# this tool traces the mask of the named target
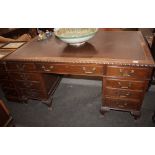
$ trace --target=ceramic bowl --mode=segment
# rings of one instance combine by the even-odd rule
[[[83,45],[83,44],[94,36],[95,36],[95,35],[98,30],[97,28],[62,28],[58,29],[55,29],[54,33],[58,38],[64,42],[74,46],[78,46]]]

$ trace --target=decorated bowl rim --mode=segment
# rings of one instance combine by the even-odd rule
[[[61,39],[71,39],[84,38],[92,35],[96,33],[98,30],[97,28],[92,28],[96,30],[94,32],[90,32],[87,34],[79,36],[65,36],[67,37],[59,35],[56,33],[57,31],[54,32],[55,35]]]

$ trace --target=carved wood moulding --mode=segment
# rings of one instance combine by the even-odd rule
[[[120,59],[115,60],[117,59],[97,58],[90,59],[86,58],[69,58],[53,57],[52,58],[46,57],[41,57],[43,58],[38,57],[34,57],[32,58],[18,59],[11,59],[7,60],[7,59],[4,61],[9,61],[26,62],[46,62],[61,63],[65,63],[82,64],[98,64],[102,65],[100,64],[114,65],[131,66],[141,66],[145,67],[143,66],[150,67],[155,67],[155,62],[154,64],[150,64],[149,61],[145,60],[147,61],[141,60],[132,60],[134,61],[125,59],[121,60],[123,59],[118,60]]]

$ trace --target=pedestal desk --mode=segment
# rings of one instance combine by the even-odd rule
[[[78,47],[69,46],[54,36],[44,41],[38,41],[36,37],[34,39],[3,59],[0,69],[7,74],[7,77],[13,81],[7,83],[9,89],[3,86],[3,90],[9,100],[16,99],[22,102],[31,99],[36,99],[41,100],[44,102],[48,101],[51,95],[51,89],[53,93],[58,83],[60,75],[76,75],[100,77],[102,78],[103,87],[102,92],[103,100],[101,106],[101,110],[102,114],[112,109],[115,110],[129,111],[137,119],[140,115],[140,111],[144,96],[147,89],[150,78],[151,78],[152,70],[155,65],[149,49],[140,31],[98,31],[94,38],[90,40],[82,46]]]

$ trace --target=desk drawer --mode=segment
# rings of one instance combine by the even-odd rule
[[[36,69],[35,64],[33,63],[27,63],[13,62],[7,62],[6,65],[7,70],[10,71],[35,71]]]
[[[18,73],[10,72],[9,74],[10,78],[14,79],[15,80],[25,80],[36,81],[40,81],[41,79],[41,75],[36,73],[28,73],[24,74],[22,73]]]
[[[62,74],[73,74],[73,75],[75,74],[80,75],[78,74],[83,75],[103,75],[103,66],[101,65],[84,65],[86,64],[80,65],[64,64],[60,64],[46,63],[42,64],[44,63],[38,63],[37,65],[36,63],[37,70],[43,72],[48,72]]]
[[[41,88],[41,83],[37,81],[31,82],[33,81],[29,82],[31,81],[17,81],[15,82],[17,87],[20,88],[33,89],[37,90],[41,90],[42,86]]]
[[[108,97],[104,98],[104,100],[103,106],[105,106],[111,108],[117,109],[128,110],[139,110],[141,105],[139,101],[120,99],[115,99],[117,98],[113,99],[115,98],[109,98]]]
[[[144,94],[142,91],[135,91],[131,90],[117,89],[106,88],[104,93],[106,93],[103,95],[111,97],[123,98],[126,99],[124,98],[134,99],[141,100],[143,98]]]
[[[127,89],[136,90],[146,90],[148,83],[148,81],[130,81],[117,79],[107,78],[106,77],[105,82],[106,87],[113,88]]]
[[[108,66],[107,69],[107,74],[105,75],[110,76],[117,77],[132,78],[146,79],[150,79],[152,71],[153,70],[149,68],[145,68],[131,67],[115,66]]]

